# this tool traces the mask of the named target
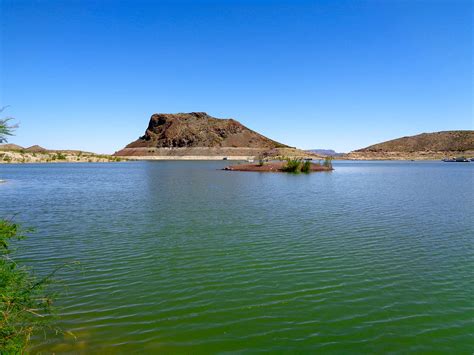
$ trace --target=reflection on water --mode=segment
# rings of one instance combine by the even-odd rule
[[[61,277],[68,286],[59,301],[61,308],[60,326],[76,335],[78,340],[60,335],[35,339],[35,351],[92,353],[141,352],[289,351],[378,352],[422,351],[471,352],[474,345],[472,285],[474,219],[473,164],[446,164],[435,162],[335,162],[335,172],[304,175],[234,172],[217,170],[229,162],[138,162],[134,163],[99,164],[12,165],[0,167],[1,176],[10,181],[0,187],[1,215],[21,214],[16,218],[36,228],[38,232],[22,243],[21,258],[41,271],[65,261],[80,260],[83,269],[64,270]]]

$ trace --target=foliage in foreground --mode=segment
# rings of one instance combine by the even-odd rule
[[[7,141],[7,136],[9,136],[13,135],[13,131],[17,128],[17,125],[10,125],[9,123],[13,118],[9,117],[5,117],[7,118],[0,119],[0,143],[8,142]],[[0,108],[0,113],[4,111],[7,107],[7,106]]]
[[[27,268],[18,266],[10,256],[12,251],[10,245],[11,240],[24,238],[24,231],[16,224],[0,218],[0,353],[14,354],[25,352],[27,346],[32,333],[46,329],[52,310],[50,297],[46,295],[45,290],[49,277],[38,279],[31,274]]]

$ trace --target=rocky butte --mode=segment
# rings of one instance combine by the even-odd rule
[[[216,159],[241,160],[252,159],[264,153],[269,156],[305,156],[312,155],[270,139],[246,127],[234,119],[221,119],[213,117],[204,112],[192,112],[171,114],[159,113],[152,115],[144,135],[115,153],[114,156],[128,157],[134,159],[158,159],[169,160],[178,159],[201,160]]]

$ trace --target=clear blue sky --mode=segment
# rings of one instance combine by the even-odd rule
[[[37,144],[50,148],[68,148],[111,153],[143,134],[152,113],[203,111],[217,117],[233,117],[249,127],[278,141],[302,148],[332,148],[338,151],[348,151],[396,137],[440,130],[473,129],[472,3],[468,0],[427,1],[391,0],[354,1],[224,1],[110,1],[52,1],[1,0],[1,80],[0,105],[11,105],[6,113],[17,118],[20,127],[11,142],[26,146]]]

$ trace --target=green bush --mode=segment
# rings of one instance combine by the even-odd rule
[[[332,168],[332,163],[333,157],[329,156],[328,156],[324,158],[323,166],[324,166],[328,168]]]
[[[302,164],[301,171],[304,173],[309,173],[311,170],[311,162],[309,160],[305,160]]]
[[[59,160],[66,160],[66,156],[62,153],[61,152],[57,152],[56,155],[56,159]]]
[[[302,164],[302,160],[299,158],[287,158],[286,161],[286,165],[283,166],[282,170],[286,172],[297,173],[299,173],[301,170]]]
[[[19,266],[11,257],[12,250],[10,246],[10,241],[24,238],[24,233],[29,232],[23,230],[16,224],[0,218],[0,354],[19,354],[25,352],[30,338],[33,333],[45,329],[48,325],[52,309],[51,306],[52,302],[50,297],[44,292],[49,278],[38,279],[32,275],[28,269]]]

